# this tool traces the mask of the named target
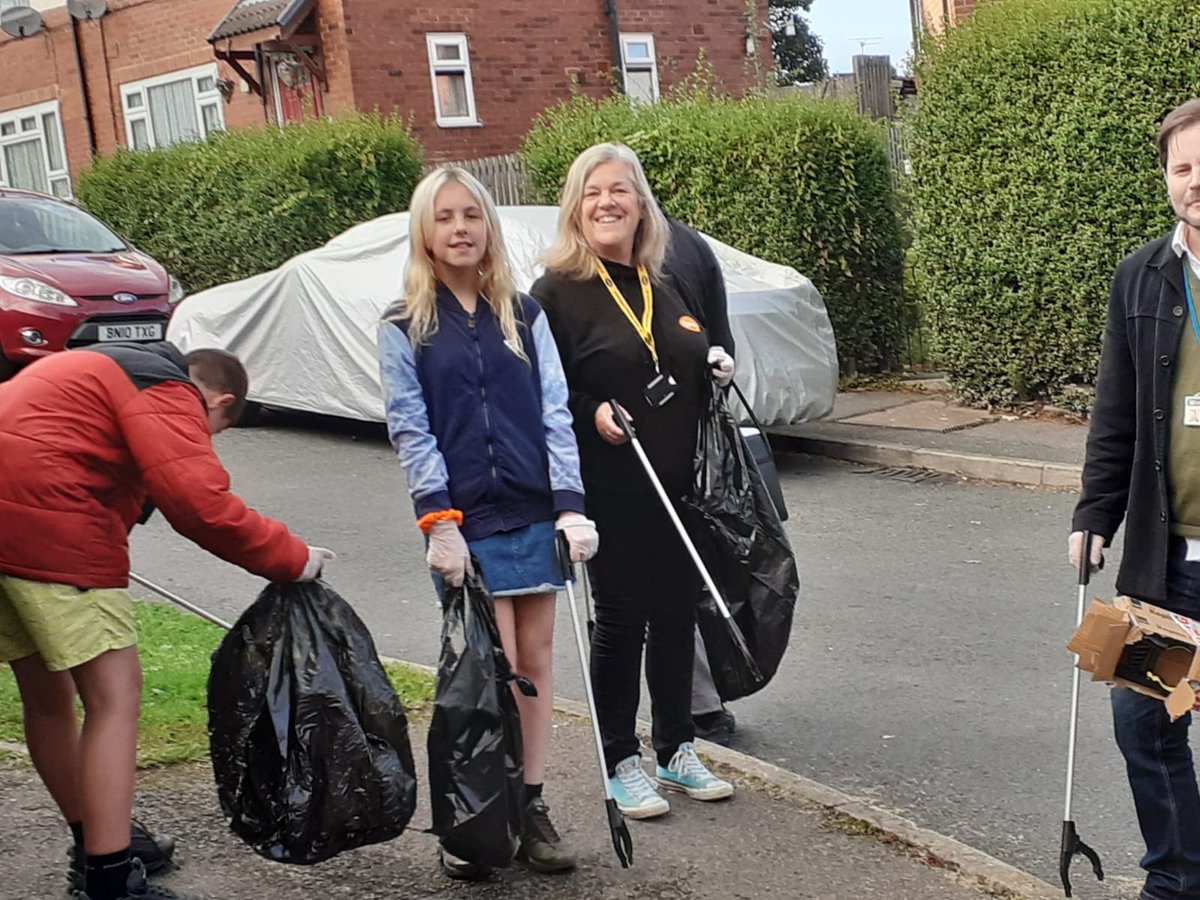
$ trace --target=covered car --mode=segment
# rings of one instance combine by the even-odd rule
[[[399,299],[409,246],[409,213],[389,214],[351,228],[319,248],[294,257],[276,270],[197,293],[182,303],[171,320],[167,336],[184,350],[217,346],[239,355],[250,375],[250,399],[262,405],[370,421],[385,421],[375,341],[383,310]],[[721,264],[728,292],[730,325],[736,343],[737,379],[763,424],[785,424],[819,418],[831,412],[838,378],[835,338],[822,298],[809,280],[791,268],[763,261],[706,236]],[[541,272],[537,257],[553,242],[559,208],[547,206],[499,207],[504,237],[520,290],[527,290]]]

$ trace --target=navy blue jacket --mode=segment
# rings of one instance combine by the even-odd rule
[[[518,328],[526,361],[507,344],[489,303],[480,297],[475,314],[469,316],[451,292],[439,285],[437,300],[439,328],[426,345],[414,349],[408,337],[409,320],[391,315],[380,330],[379,347],[389,434],[404,467],[417,516],[452,508],[464,512],[463,536],[469,541],[553,519],[558,512],[584,510],[578,452],[567,406],[568,392],[556,346],[541,308],[527,296],[519,295]]]

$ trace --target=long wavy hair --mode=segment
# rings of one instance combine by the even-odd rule
[[[637,154],[626,145],[617,143],[601,143],[588,148],[575,159],[568,172],[561,195],[557,234],[554,243],[543,255],[542,262],[549,271],[582,280],[596,275],[595,262],[596,255],[583,236],[582,207],[586,182],[596,168],[604,163],[617,163],[627,167],[631,175],[631,182],[638,199],[641,217],[634,239],[633,264],[645,266],[653,280],[661,279],[664,260],[670,240],[669,226],[654,196]]]
[[[427,344],[438,329],[436,265],[432,255],[430,237],[435,223],[437,195],[444,186],[453,182],[462,185],[472,196],[482,211],[486,232],[485,250],[479,269],[479,292],[493,310],[508,345],[518,356],[528,361],[518,329],[518,294],[505,247],[501,225],[494,201],[485,186],[466,170],[455,167],[441,167],[426,175],[415,188],[410,201],[410,254],[404,275],[403,298],[384,315],[388,321],[409,319],[408,334],[414,348]]]

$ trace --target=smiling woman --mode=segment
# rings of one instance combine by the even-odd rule
[[[635,425],[646,454],[671,497],[687,494],[700,414],[710,396],[709,337],[662,273],[669,231],[636,154],[627,145],[598,144],[582,152],[570,167],[562,193],[558,235],[545,257],[546,273],[530,290],[545,309],[566,372],[589,516],[596,520],[603,542],[591,566],[597,620],[590,668],[611,793],[623,814],[634,819],[664,815],[670,808],[643,770],[635,731],[643,644],[648,648],[647,680],[651,697],[657,784],[703,801],[729,797],[734,787],[711,774],[695,754],[691,699],[696,597],[700,594],[699,578],[613,413],[618,406]]]

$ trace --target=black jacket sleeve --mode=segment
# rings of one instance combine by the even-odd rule
[[[667,218],[671,229],[671,246],[665,265],[666,272],[691,313],[705,326],[711,344],[721,346],[732,356],[736,356],[734,342],[729,323],[727,294],[723,272],[713,250],[698,232],[676,219]]]
[[[700,254],[704,261],[704,289],[702,302],[705,320],[712,344],[721,346],[732,356],[736,356],[734,339],[729,324],[727,295],[724,277],[719,262],[711,248],[703,239],[697,238]]]
[[[559,326],[558,292],[556,288],[557,280],[550,275],[543,275],[530,287],[530,296],[541,306],[549,324],[566,374],[569,388],[568,407],[574,423],[590,423],[594,421],[595,414],[603,399],[571,387],[571,363],[576,357],[574,348],[570,346],[567,329]]]
[[[1132,349],[1128,340],[1126,311],[1123,299],[1124,264],[1118,271],[1112,284],[1093,409],[1091,415],[1082,480],[1082,492],[1073,517],[1072,530],[1086,530],[1101,535],[1108,545],[1126,514],[1136,439],[1137,381]]]

